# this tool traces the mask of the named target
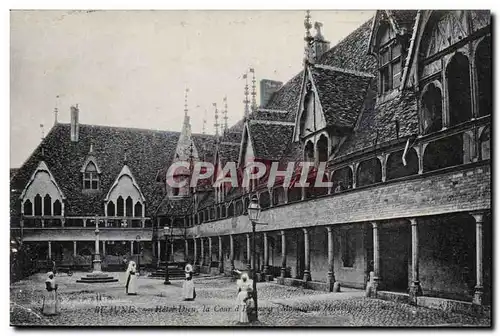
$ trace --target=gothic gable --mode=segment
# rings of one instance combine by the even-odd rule
[[[124,199],[130,196],[135,204],[138,201],[145,202],[145,199],[138,184],[137,183],[132,173],[127,165],[124,165],[121,171],[118,176],[109,190],[107,195],[104,201],[111,201],[115,202],[120,196]]]

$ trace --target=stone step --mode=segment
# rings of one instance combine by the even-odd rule
[[[78,283],[103,283],[118,282],[118,279],[116,279],[112,277],[105,277],[99,278],[95,277],[85,278],[85,277],[75,281]]]

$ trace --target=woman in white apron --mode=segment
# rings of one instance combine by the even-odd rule
[[[137,281],[136,268],[136,264],[134,261],[130,261],[126,273],[126,293],[129,295],[137,295]]]
[[[248,296],[252,291],[253,285],[253,281],[249,279],[247,273],[242,273],[240,278],[237,282],[238,291],[237,300],[238,307],[237,310],[239,314],[239,323],[248,323],[249,321],[247,311],[247,306],[248,302],[247,301],[252,299]]]
[[[193,271],[193,267],[189,264],[187,264],[185,268],[185,280],[183,284],[183,295],[184,301],[191,301],[195,299],[196,298],[196,294],[194,284],[192,277]]]
[[[59,312],[59,305],[57,292],[58,286],[55,281],[53,272],[48,272],[47,275],[48,277],[45,282],[46,291],[44,297],[42,310],[42,314],[50,316],[53,315],[57,315]]]

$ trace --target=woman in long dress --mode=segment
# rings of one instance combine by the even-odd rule
[[[248,300],[252,300],[249,295],[252,291],[253,287],[253,281],[249,279],[247,273],[242,273],[240,278],[237,282],[238,291],[237,300],[238,307],[237,311],[239,312],[239,323],[248,323],[249,321],[247,312],[247,308]]]
[[[126,272],[126,293],[129,295],[137,295],[137,281],[136,268],[136,264],[134,261],[130,261]]]
[[[185,280],[183,284],[183,293],[184,301],[191,301],[195,299],[196,298],[196,294],[194,284],[192,277],[193,273],[193,267],[189,264],[187,264],[185,268]]]
[[[42,314],[50,316],[53,315],[57,315],[59,312],[59,305],[57,292],[58,286],[55,281],[53,272],[48,272],[47,275],[48,277],[45,282],[46,291],[44,297],[42,310]]]

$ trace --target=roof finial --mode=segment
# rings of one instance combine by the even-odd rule
[[[205,109],[203,121],[202,130],[202,134],[206,134],[206,130],[207,116],[207,110]]]
[[[94,152],[94,139],[92,138],[91,137],[90,144],[89,154],[93,154]]]
[[[243,101],[245,105],[244,113],[244,117],[245,121],[248,117],[249,115],[249,99],[248,95],[249,95],[248,81],[247,76],[248,78],[248,73],[244,73],[246,74],[243,74],[243,79],[245,79],[245,86],[244,90],[245,100]]]
[[[214,122],[215,130],[215,134],[217,138],[219,135],[219,131],[218,114],[217,103],[213,103],[213,105],[215,108],[215,124]]]
[[[224,121],[224,132],[226,132],[228,128],[228,115],[227,117],[228,111],[227,97],[226,95],[223,99],[224,103],[224,113],[223,111],[224,117],[223,116]]]
[[[40,124],[41,136],[41,140],[44,140],[44,125],[42,124]]]
[[[252,99],[251,110],[254,111],[257,109],[256,94],[256,83],[255,74],[255,70],[254,68],[250,68],[249,71],[253,75],[252,80],[252,93],[251,91]]]
[[[54,119],[54,124],[57,124],[58,122],[58,115],[59,99],[59,95],[56,95],[56,101],[54,111],[55,121]]]
[[[124,165],[126,165],[128,163],[127,150],[126,148],[124,151]]]
[[[188,114],[188,96],[189,88],[186,88],[185,91],[185,99],[184,108],[185,116],[189,115]]]
[[[305,42],[306,42],[305,49],[305,53],[304,64],[313,63],[314,63],[314,57],[313,42],[314,38],[312,36],[310,32],[311,27],[312,28],[310,11],[308,10],[307,9],[304,22],[304,26],[306,30],[306,34],[304,38]]]

